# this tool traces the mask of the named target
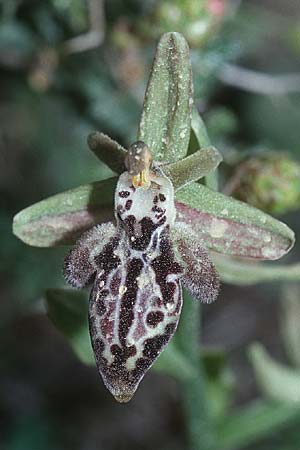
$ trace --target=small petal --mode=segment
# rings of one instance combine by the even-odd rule
[[[171,180],[176,191],[177,190],[194,181],[196,181],[208,175],[211,171],[215,170],[222,160],[222,157],[216,148],[211,146],[197,151],[183,159],[168,165],[163,166],[164,172]]]
[[[124,159],[127,153],[127,151],[117,142],[112,139],[108,136],[100,132],[94,132],[89,135],[87,140],[89,147],[99,159],[107,165],[110,169],[119,174],[124,172],[125,168]]]
[[[96,272],[99,268],[95,262],[94,255],[98,255],[102,251],[103,247],[107,244],[115,233],[115,226],[110,222],[104,224],[95,226],[90,230],[83,234],[76,244],[67,256],[66,255],[64,266],[64,274],[66,281],[74,287],[80,289],[85,287],[92,283]]]
[[[183,285],[195,299],[199,300],[205,303],[211,303],[217,298],[220,286],[219,277],[214,265],[211,260],[206,249],[203,247],[202,243],[198,242],[196,235],[195,236],[191,227],[188,234],[183,232],[181,228],[175,225],[172,234],[174,246],[176,248],[175,253],[179,263],[184,269],[184,273],[181,279]]]

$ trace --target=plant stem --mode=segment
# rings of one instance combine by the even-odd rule
[[[195,369],[195,375],[187,380],[181,380],[181,390],[183,403],[183,407],[186,420],[186,428],[189,446],[189,450],[208,450],[216,448],[215,439],[208,409],[206,382],[206,377],[202,365],[200,355],[200,320],[201,304],[186,293],[184,295],[184,304],[179,329],[177,333],[178,345]]]

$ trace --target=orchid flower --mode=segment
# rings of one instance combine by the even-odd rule
[[[187,288],[195,299],[209,303],[218,296],[219,278],[236,283],[275,278],[273,274],[291,278],[298,276],[296,271],[245,262],[243,258],[262,260],[275,260],[286,254],[294,245],[294,233],[286,225],[257,209],[218,192],[213,173],[222,159],[220,153],[210,144],[205,127],[193,103],[191,70],[188,45],[182,35],[168,32],[160,39],[147,89],[138,134],[138,141],[131,145],[128,151],[103,133],[92,133],[88,139],[89,148],[119,176],[82,186],[51,197],[27,208],[14,217],[13,232],[27,244],[44,247],[75,244],[65,260],[64,272],[66,280],[74,287],[81,288],[93,284],[89,304],[89,322],[91,339],[97,365],[105,384],[118,401],[125,402],[131,398],[144,375],[166,346],[174,334],[179,321],[182,304],[182,287]],[[72,342],[72,337],[53,312],[52,319]],[[61,299],[67,294],[62,290]],[[204,183],[197,182],[203,177]]]
[[[209,303],[215,299],[218,293],[219,281],[218,276],[206,250],[196,238],[191,227],[187,224],[177,235],[176,214],[173,185],[157,163],[151,164],[152,154],[145,143],[138,141],[131,146],[126,157],[127,171],[120,175],[115,192],[115,212],[116,226],[111,222],[97,225],[82,236],[66,258],[64,272],[67,281],[76,288],[83,288],[92,282],[93,286],[90,297],[89,318],[91,339],[98,368],[105,384],[118,401],[123,402],[131,399],[145,373],[158,357],[175,333],[179,320],[182,304],[182,283],[196,299]]]

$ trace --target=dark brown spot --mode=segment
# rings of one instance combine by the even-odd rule
[[[160,201],[163,202],[167,199],[166,198],[164,194],[160,193],[159,196]]]
[[[111,239],[109,243],[105,245],[101,253],[94,258],[95,262],[99,267],[99,268],[104,269],[106,275],[114,269],[116,269],[120,263],[120,259],[114,254],[114,251],[117,247],[119,243],[119,237],[115,237]]]
[[[132,200],[127,200],[125,205],[125,209],[128,210],[130,210],[131,207],[133,202]]]
[[[164,317],[164,316],[163,312],[159,311],[154,311],[149,313],[148,314],[146,320],[148,325],[154,328],[161,322],[163,321]]]
[[[139,251],[143,251],[147,249],[149,245],[152,236],[157,227],[161,224],[164,223],[162,218],[158,224],[154,224],[152,220],[148,217],[144,217],[138,224],[140,226],[137,226],[136,220],[133,215],[129,215],[123,222],[128,236],[129,238],[130,246],[134,249]],[[135,239],[130,239],[133,237]]]
[[[109,291],[107,290],[103,290],[96,300],[96,307],[97,315],[102,316],[105,314],[106,310],[105,304],[104,302],[105,298],[109,293]]]
[[[167,282],[167,275],[172,274],[178,274],[182,272],[182,268],[175,260],[173,250],[169,238],[166,236],[160,240],[160,255],[154,259],[151,265],[155,273],[156,281],[159,285],[161,290],[163,299],[165,304],[173,301],[173,297],[175,292],[176,286],[175,282]]]
[[[119,291],[119,289],[121,281],[120,275],[117,273],[115,273],[112,278],[111,281],[110,286],[111,294],[114,296],[118,295]]]
[[[153,200],[153,203],[156,204],[158,203],[158,196],[156,195]]]
[[[104,344],[103,340],[97,337],[93,340],[93,347],[96,357],[100,357],[103,352],[105,348],[105,344]]]
[[[137,282],[137,278],[140,274],[143,267],[143,263],[139,258],[134,258],[129,261],[127,275],[125,283],[127,290],[124,294],[122,298],[121,308],[120,310],[119,335],[120,343],[124,346],[126,345],[125,342],[128,331],[129,330],[134,319],[134,313],[133,311],[137,296],[138,287]]]
[[[124,198],[126,198],[130,196],[130,192],[126,191],[120,191],[119,193],[119,197]]]
[[[155,212],[162,213],[165,211],[163,209],[157,206],[153,206],[155,207],[152,207],[152,211]]]
[[[152,338],[146,340],[145,343],[143,352],[143,356],[151,359],[152,361],[157,357],[161,350],[163,346],[165,346],[170,339],[175,330],[176,326],[175,324],[170,324],[166,326],[166,328],[164,334],[156,336]]]

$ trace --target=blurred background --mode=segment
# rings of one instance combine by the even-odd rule
[[[64,287],[61,268],[66,249],[42,249],[28,247],[11,234],[12,216],[23,208],[60,191],[113,174],[87,149],[86,138],[89,132],[101,129],[126,147],[135,139],[144,92],[157,40],[165,31],[181,31],[191,46],[196,105],[202,114],[213,143],[225,157],[220,172],[221,190],[261,208],[289,224],[299,238],[300,176],[300,0],[125,0],[0,0],[0,241],[1,266],[0,307],[0,450],[129,450],[142,449],[179,450],[185,448],[185,431],[178,386],[175,380],[152,371],[146,377],[133,400],[126,406],[117,404],[104,387],[95,369],[80,362],[64,339],[47,317],[44,302],[45,288]],[[216,304],[203,306],[203,341],[206,349],[216,349],[222,356],[214,372],[209,356],[206,362],[212,408],[217,418],[247,407],[257,400],[276,401],[280,406],[293,404],[293,413],[284,414],[275,429],[271,426],[228,448],[298,450],[300,439],[300,290],[298,284],[275,283],[248,286],[224,285]],[[275,394],[266,388],[266,378],[257,367],[257,360],[262,354],[275,371],[279,369]],[[286,264],[300,261],[299,243],[285,259]],[[273,424],[274,420],[262,415],[261,420]],[[284,393],[276,399],[276,390]]]

